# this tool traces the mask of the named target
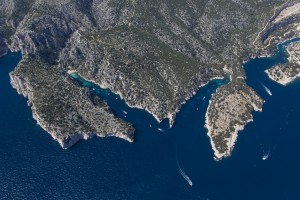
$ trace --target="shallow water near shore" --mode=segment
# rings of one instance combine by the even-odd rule
[[[195,200],[208,199],[212,200],[283,199],[300,199],[300,158],[297,146],[300,140],[300,132],[298,128],[300,107],[300,80],[285,87],[271,81],[263,71],[275,64],[286,61],[286,54],[279,47],[279,53],[272,58],[253,59],[244,65],[248,77],[247,83],[257,91],[266,101],[262,113],[254,113],[254,122],[248,124],[240,134],[234,150],[232,156],[219,162],[213,161],[213,154],[204,124],[204,118],[210,96],[224,82],[219,80],[213,81],[198,91],[182,108],[176,117],[174,127],[169,130],[167,120],[159,124],[155,120],[150,114],[142,110],[129,108],[117,95],[82,80],[78,82],[89,89],[95,94],[99,95],[107,101],[115,115],[133,124],[137,130],[135,143],[131,144],[123,140],[115,138],[97,138],[79,143],[67,151],[62,149],[50,136],[37,125],[25,100],[10,86],[8,74],[14,68],[21,58],[19,53],[11,53],[0,59],[0,199],[95,199],[132,200]],[[192,188],[181,175],[178,168],[177,161],[193,183]],[[270,156],[266,161],[262,161],[263,153],[270,150]],[[267,86],[271,91],[273,95],[269,96],[259,82]]]

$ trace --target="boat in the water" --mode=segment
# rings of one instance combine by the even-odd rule
[[[161,132],[164,132],[164,129],[160,128],[157,129]]]
[[[272,93],[270,89],[260,82],[261,85],[268,94],[268,95],[272,96]]]
[[[268,152],[263,154],[262,160],[267,160],[268,159],[270,155],[270,151],[268,151]]]

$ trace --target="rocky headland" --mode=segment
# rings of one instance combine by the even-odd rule
[[[298,42],[299,43],[294,43],[287,47],[287,51],[289,55],[288,59],[288,63],[277,65],[273,67],[270,69],[266,70],[266,72],[271,79],[283,85],[286,85],[292,82],[299,77],[300,77],[300,43]]]
[[[49,69],[50,66],[40,65],[40,63],[29,63],[24,59],[19,65],[17,69],[10,74],[12,86],[17,90],[17,92],[27,98],[32,110],[33,116],[41,127],[49,133],[65,149],[71,146],[81,139],[88,139],[97,135],[101,137],[110,136],[116,136],[124,139],[133,143],[134,135],[134,129],[131,125],[120,119],[115,118],[107,105],[97,96],[92,96],[86,88],[80,87],[68,77],[61,74],[54,69]],[[28,65],[35,65],[33,69],[28,68]],[[50,80],[47,76],[51,76]],[[23,77],[25,73],[27,76]]]
[[[263,101],[255,92],[254,90],[246,86],[242,79],[238,79],[237,81],[221,87],[217,89],[216,93],[213,95],[206,113],[206,120],[205,122],[214,152],[215,159],[218,160],[222,159],[224,157],[230,156],[238,137],[238,132],[244,129],[245,125],[253,120],[251,113],[254,111],[262,111]]]

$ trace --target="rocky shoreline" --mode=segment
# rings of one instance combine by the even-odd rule
[[[285,86],[292,82],[296,79],[300,77],[300,57],[299,59],[300,51],[300,42],[294,42],[287,47],[286,50],[288,54],[288,63],[277,65],[265,71],[268,75],[270,79],[279,83],[280,84]]]
[[[205,117],[205,127],[208,131],[207,135],[209,136],[212,147],[214,152],[214,156],[215,160],[220,160],[223,158],[230,156],[238,137],[238,132],[244,129],[244,126],[253,121],[252,112],[255,111],[262,111],[263,101],[256,93],[255,91],[245,85],[236,84],[238,85],[232,86],[225,85],[217,89],[216,93],[212,95],[212,98],[209,103]],[[228,90],[228,87],[236,87],[235,93],[231,94]],[[229,85],[234,83],[230,82]]]
[[[291,83],[300,77],[300,67],[297,65],[286,64],[284,65],[278,65],[272,68],[265,71],[265,72],[269,77],[269,78],[278,83],[284,86],[285,86]]]
[[[199,86],[197,90],[193,92],[187,97],[186,98],[181,104],[176,106],[176,110],[173,112],[168,114],[162,118],[160,118],[153,112],[146,107],[140,106],[142,105],[130,104],[126,104],[131,108],[135,108],[147,111],[150,114],[155,118],[158,123],[161,123],[163,120],[168,119],[169,121],[170,128],[172,128],[174,124],[176,116],[177,113],[180,112],[181,107],[191,98],[195,95],[197,91],[198,90],[210,83],[211,81],[216,80],[222,80],[225,78],[223,77],[213,77],[215,78],[211,78],[208,82],[203,84]],[[99,85],[95,80],[91,80],[86,78],[75,70],[69,70],[68,73],[70,75],[74,73],[76,74],[85,80],[99,86],[100,88],[105,89],[110,89],[103,85]],[[114,93],[119,95],[122,100],[124,100],[124,98],[121,93],[122,92],[114,92]]]

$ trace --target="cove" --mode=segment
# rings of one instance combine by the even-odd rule
[[[132,124],[137,129],[143,131],[146,129],[152,130],[154,132],[161,132],[165,133],[170,129],[169,123],[167,118],[160,123],[158,123],[152,115],[144,110],[140,109],[134,108],[129,107],[124,100],[120,98],[120,96],[114,93],[108,89],[104,89],[95,84],[84,79],[76,73],[71,73],[70,76],[81,86],[89,88],[91,95],[97,95],[103,100],[107,103],[111,110],[117,118],[120,118]],[[190,107],[195,104],[204,100],[204,99],[209,100],[212,93],[214,93],[217,88],[224,84],[229,83],[228,78],[222,79],[224,80],[219,79],[213,80],[204,86],[198,89],[197,93],[186,102],[187,106],[185,107]],[[204,106],[200,111],[198,107],[197,108],[199,115],[206,112]],[[175,124],[179,122],[175,117]],[[185,112],[184,110],[185,106],[180,112]]]

